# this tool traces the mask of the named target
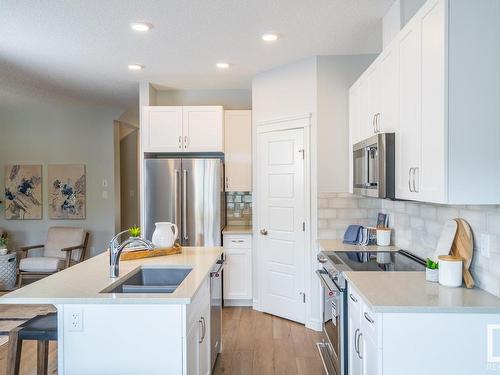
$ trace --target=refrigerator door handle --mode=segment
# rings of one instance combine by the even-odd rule
[[[183,199],[182,206],[182,224],[183,236],[183,240],[188,240],[187,227],[187,222],[188,224],[187,217],[187,170],[183,170],[183,182],[182,201]]]
[[[179,208],[178,206],[179,204],[178,192],[179,188],[179,181],[180,171],[176,169],[175,171],[174,169],[174,203],[173,208],[174,212],[173,216],[174,220],[174,223],[178,226],[180,225],[180,221],[178,216]]]

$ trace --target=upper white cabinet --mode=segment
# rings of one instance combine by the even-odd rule
[[[500,2],[496,0],[473,2],[465,0],[428,0],[352,87],[350,94],[350,133],[351,145],[379,131],[396,133],[396,198],[447,204],[500,204],[500,174],[495,172],[500,164],[500,153],[495,152],[500,134],[497,111],[500,101],[499,93],[500,77],[498,70],[500,63],[500,50],[493,41],[493,35],[500,35],[500,24],[496,18],[500,12]],[[358,114],[352,113],[356,107]]]
[[[141,133],[143,152],[181,152],[183,147],[182,137],[183,131],[183,114],[181,106],[154,106],[150,107],[144,107],[142,112]]]
[[[143,152],[223,152],[223,107],[217,106],[144,106],[142,112],[142,119],[141,123],[142,137],[141,135]]]
[[[233,191],[252,191],[252,119],[250,110],[230,110],[225,112],[225,186],[225,190],[230,192]]]
[[[380,56],[376,61],[350,89],[350,99],[351,113],[350,124],[351,140],[353,144],[363,140],[381,132],[393,132],[397,129],[398,119],[398,64],[397,43],[392,43]]]
[[[183,128],[184,146],[186,152],[224,152],[224,147],[223,142],[224,138],[223,123],[223,108],[220,106],[183,106]]]

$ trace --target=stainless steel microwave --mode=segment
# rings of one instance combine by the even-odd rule
[[[373,136],[361,142],[354,144],[353,149],[353,190],[354,194],[371,197],[395,199],[395,133],[382,133]]]

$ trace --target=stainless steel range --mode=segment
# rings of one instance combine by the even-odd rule
[[[316,271],[323,287],[323,326],[324,338],[321,343],[317,344],[327,375],[347,375],[348,364],[347,347],[348,338],[347,321],[347,283],[342,271],[425,271],[425,261],[412,253],[401,250],[396,252],[343,251],[320,252],[317,257],[322,267]]]

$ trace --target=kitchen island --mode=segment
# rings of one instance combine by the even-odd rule
[[[109,256],[107,252],[3,296],[0,300],[1,304],[54,304],[58,312],[58,370],[60,374],[206,374],[210,372],[210,273],[224,250],[220,247],[184,247],[182,254],[120,262],[120,276],[114,280],[109,278]],[[172,293],[114,293],[123,282],[139,271],[154,268],[191,270]]]

